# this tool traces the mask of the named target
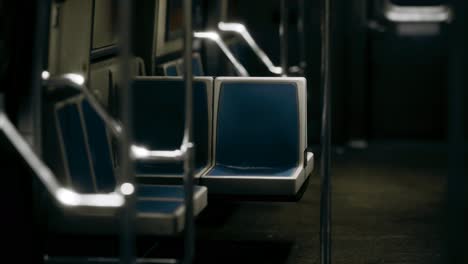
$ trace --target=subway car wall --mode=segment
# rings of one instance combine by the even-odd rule
[[[177,197],[163,197],[162,201],[179,205],[188,200],[187,190],[203,190],[203,195],[194,195],[193,207],[200,212],[206,205],[197,204],[197,199],[206,199],[207,208],[190,230],[154,240],[148,233],[135,246],[138,257],[180,257],[183,236],[195,230],[197,241],[185,247],[197,252],[194,263],[318,263],[320,258],[322,211],[325,175],[332,175],[333,221],[328,218],[332,226],[334,263],[388,262],[444,261],[444,254],[467,257],[466,213],[467,205],[466,144],[460,137],[467,139],[468,109],[459,102],[466,102],[468,81],[468,0],[332,0],[331,84],[332,88],[332,161],[328,164],[319,151],[315,152],[316,167],[294,192],[295,197],[247,197],[216,196],[216,183],[207,187],[202,176],[184,187],[184,167],[180,178],[163,177],[155,180],[177,185]],[[79,109],[79,118],[66,117],[65,122],[80,121],[84,139],[96,131],[83,129],[94,121],[83,109],[87,106],[74,99],[61,102],[70,94],[35,94],[47,80],[38,80],[38,70],[47,70],[54,78],[65,73],[80,73],[93,94],[109,111],[112,117],[118,116],[118,72],[119,63],[118,11],[117,0],[50,0],[62,13],[61,27],[50,27],[44,50],[37,50],[37,21],[44,17],[59,18],[43,14],[38,16],[37,1],[0,0],[0,105],[26,140],[41,153],[40,157],[62,181],[68,176],[63,136],[56,115],[68,107]],[[49,213],[56,213],[52,196],[37,179],[3,132],[0,136],[0,165],[3,188],[0,197],[5,202],[0,229],[7,246],[2,248],[0,257],[4,262],[59,263],[47,257],[67,255],[119,256],[118,238],[92,233],[100,228],[88,228],[91,234],[61,237],[48,230],[56,224]],[[327,144],[320,142],[322,118],[322,96],[321,17],[325,1],[305,0],[302,9],[297,2],[287,0],[289,8],[288,64],[293,76],[305,76],[307,81],[307,143],[302,125],[298,140],[280,134],[258,149],[266,150],[277,139],[300,142],[299,151],[286,155],[289,163],[297,165],[297,172],[307,171],[309,155],[307,146],[314,150]],[[217,30],[219,20],[244,23],[257,42],[278,66],[281,61],[280,23],[281,19],[280,0],[193,0],[193,30]],[[158,58],[154,41],[158,36],[153,27],[161,22],[155,9],[159,0],[135,0],[135,25],[149,25],[134,29],[133,55],[143,58],[135,67],[142,88],[146,80],[174,82],[154,87],[173,88],[174,101],[183,97],[184,82],[160,76],[157,67],[169,61],[180,63],[184,47]],[[235,70],[216,45],[200,41],[194,38],[194,48],[201,59],[206,77],[194,80],[194,94],[206,108],[202,121],[207,123],[205,136],[212,137],[218,121],[209,119],[217,104],[213,79],[229,82],[217,76],[235,74]],[[453,27],[451,20],[441,23],[410,23],[393,21],[386,16],[384,6],[451,5],[461,17]],[[274,76],[238,36],[226,34],[222,37],[252,76]],[[167,19],[169,32],[164,33],[164,41],[182,43],[184,7],[182,0],[167,0],[176,17]],[[305,11],[305,73],[293,67],[302,64],[298,24],[300,11]],[[119,169],[117,149],[102,163],[113,172]],[[34,116],[42,115],[42,141],[35,141]],[[254,178],[260,193],[279,180]],[[80,144],[86,148],[89,164],[101,164],[100,154],[92,156],[90,145]],[[102,132],[105,151],[119,144]],[[145,133],[154,136],[145,116],[139,120]],[[167,105],[179,106],[172,121],[182,119],[182,104],[174,104],[167,100]],[[171,224],[188,223],[180,214],[167,220]],[[277,105],[270,105],[269,111],[281,108],[286,100],[278,96]],[[302,79],[297,78],[292,85],[303,94]],[[137,192],[151,176],[138,178]],[[43,111],[34,112],[34,99],[39,99]],[[210,137],[207,153],[214,153],[215,144]],[[303,123],[304,102],[297,99]],[[262,140],[246,138],[245,142],[253,145]],[[164,232],[178,231],[179,227],[161,228]],[[174,69],[179,76],[184,69],[178,64]],[[80,153],[73,144],[68,150],[73,154]],[[44,61],[32,59],[39,51]],[[270,152],[286,153],[281,146]],[[147,96],[147,108],[151,108],[153,100]],[[96,168],[90,166],[88,173],[94,176]],[[285,131],[290,132],[295,125],[287,124]],[[125,189],[116,183],[118,195]],[[247,131],[254,125],[252,121],[245,126]],[[156,130],[160,123],[152,116]],[[234,182],[251,178],[240,176]],[[134,231],[122,227],[123,233]],[[218,160],[207,160],[209,166]],[[225,183],[224,189],[235,188]],[[241,104],[246,95],[238,97]],[[269,131],[256,134],[270,135]],[[69,160],[79,159],[78,154]]]
[[[333,143],[344,144],[354,140],[404,140],[443,141],[447,138],[447,46],[448,39],[447,26],[443,25],[439,28],[440,34],[420,36],[398,34],[398,28],[383,17],[382,11],[372,7],[373,1],[360,0],[354,1],[337,0],[333,2],[335,11],[332,15],[333,39],[333,75],[332,79],[333,91]],[[231,5],[227,15],[229,21],[236,21],[245,23],[258,42],[272,58],[273,62],[279,63],[279,37],[278,30],[280,20],[279,13],[280,1],[259,0],[254,2],[246,0],[230,1]],[[320,130],[320,108],[315,106],[320,105],[320,1],[305,1],[307,11],[305,15],[306,45],[309,110],[309,141],[317,144]],[[290,66],[298,65],[297,22],[297,1],[291,1],[289,13],[289,62]],[[243,56],[245,65],[259,75],[268,75],[267,69],[253,56]],[[215,27],[209,21],[218,21],[215,17],[220,12],[208,12],[207,26]],[[205,5],[213,10],[217,8],[216,1],[209,1]],[[413,5],[415,1],[393,1],[394,4]],[[440,0],[433,0],[428,4],[440,4]],[[262,16],[250,10],[262,10]],[[243,53],[249,54],[249,49]]]

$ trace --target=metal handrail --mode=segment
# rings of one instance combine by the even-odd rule
[[[218,28],[222,31],[229,32],[233,32],[239,34],[253,51],[256,55],[263,63],[267,67],[269,71],[275,74],[279,75],[283,73],[283,69],[281,67],[277,66],[271,61],[269,57],[253,38],[248,30],[245,25],[240,23],[224,22],[218,22]]]
[[[127,193],[127,191],[130,186],[126,185],[122,185],[113,192],[105,194],[82,194],[61,185],[54,174],[50,169],[36,154],[31,147],[16,129],[9,119],[3,111],[0,114],[0,129],[25,161],[57,202],[64,206],[71,207],[100,207],[117,208],[124,205],[124,197],[122,193]]]
[[[52,92],[56,89],[62,87],[69,87],[74,89],[78,91],[84,95],[90,104],[100,117],[104,121],[106,125],[112,132],[116,137],[120,138],[124,132],[122,126],[120,122],[112,118],[107,112],[100,104],[96,98],[92,95],[85,85],[85,81],[84,77],[78,74],[70,73],[65,74],[58,76],[51,76],[46,70],[42,74],[43,85],[47,87]]]
[[[331,22],[332,6],[333,8],[332,0],[322,0],[321,21],[321,70],[322,106],[321,135],[320,139],[321,145],[320,183],[321,187],[320,200],[320,264],[332,264],[332,185],[331,160],[332,120],[332,103],[333,99],[332,92],[332,80],[331,76],[332,64],[331,54],[332,40],[331,33],[332,27]]]
[[[50,91],[54,91],[60,87],[69,87],[75,89],[85,96],[91,106],[116,138],[120,139],[125,136],[126,131],[123,128],[121,123],[113,118],[102,106],[86,86],[84,77],[78,74],[70,73],[57,76],[50,76],[50,72],[44,71],[42,74],[43,85],[48,87]],[[132,157],[137,160],[162,161],[179,161],[183,160],[187,151],[187,145],[184,142],[179,149],[167,151],[150,150],[142,146],[132,145],[130,149]]]
[[[193,198],[194,188],[194,165],[195,148],[193,136],[193,77],[192,60],[193,38],[197,33],[193,34],[192,15],[192,0],[183,0],[184,27],[184,36],[183,40],[184,46],[183,55],[184,65],[183,63],[184,71],[183,77],[185,84],[186,95],[185,102],[185,127],[182,148],[185,153],[184,162],[184,200],[185,208],[184,221],[185,225],[184,240],[184,248],[183,263],[188,264],[192,264],[195,253],[195,237],[194,204]],[[231,54],[232,59],[237,62],[218,35],[213,39],[226,54]],[[200,31],[198,35],[214,37],[214,34],[204,34]],[[245,71],[243,73],[248,75],[244,68],[239,64],[243,68],[238,68]]]
[[[280,19],[281,17],[279,29],[280,45],[280,60],[281,68],[283,69],[282,76],[288,76],[289,62],[289,19],[288,0],[281,0],[280,3]]]
[[[248,77],[250,75],[249,74],[245,68],[236,58],[229,49],[226,44],[217,32],[212,31],[208,31],[206,32],[195,32],[194,31],[193,36],[198,39],[203,39],[212,41],[217,44],[217,46],[221,49],[224,54],[229,60],[233,65],[239,75],[244,77]]]
[[[386,18],[390,21],[395,22],[412,22],[423,23],[428,22],[437,23],[446,22],[450,21],[452,17],[452,13],[451,8],[445,5],[427,6],[402,6],[396,5],[387,0],[384,5],[384,14]]]

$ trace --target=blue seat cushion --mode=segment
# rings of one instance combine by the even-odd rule
[[[192,72],[193,76],[203,76],[203,70],[201,61],[199,57],[194,56],[192,59]],[[182,71],[180,73],[177,68],[177,64],[173,64],[166,67],[165,71],[165,76],[172,77],[178,76],[182,76],[183,74],[183,62],[180,62],[180,67]]]
[[[57,110],[56,115],[57,113],[58,124],[60,131],[60,135],[63,141],[64,154],[71,182],[71,187],[78,192],[87,193],[91,193],[95,192],[94,181],[92,177],[90,160],[89,162],[86,146],[85,132],[81,120],[81,115],[76,103],[71,103],[65,105]]]
[[[184,200],[184,187],[179,185],[139,185],[137,194],[138,198],[157,198],[155,199],[162,198],[171,198]],[[194,193],[197,193],[202,188],[199,186],[194,186]]]
[[[147,200],[137,200],[136,205],[136,207],[137,213],[158,214],[175,214],[178,209],[183,207],[183,205],[184,205],[182,201],[167,201]]]
[[[257,168],[249,167],[232,167],[221,165],[215,165],[205,176],[253,176],[286,177],[293,176],[294,172],[296,171],[297,167],[293,167],[289,168],[285,167],[255,167]]]
[[[192,70],[193,76],[203,76],[203,71],[202,67],[201,62],[198,57],[193,57],[192,60]]]
[[[136,164],[136,171],[138,175],[168,175],[173,176],[171,175],[178,176],[183,175],[184,171],[184,167],[182,163],[168,163],[139,161]],[[200,164],[196,164],[195,171],[195,175],[205,168],[206,164],[198,163]]]
[[[176,64],[172,65],[171,65],[166,68],[166,76],[170,76],[175,77],[173,76],[178,76],[178,73]]]
[[[174,150],[180,148],[183,139],[184,131],[185,107],[185,88],[183,80],[167,80],[145,79],[138,79],[133,82],[132,89],[133,97],[134,101],[139,103],[133,104],[133,122],[134,140],[137,144],[153,150]],[[196,155],[195,167],[200,168],[205,167],[208,163],[208,121],[209,123],[207,86],[201,81],[194,81],[194,103],[193,114],[194,120],[193,125],[194,140],[196,147]],[[172,174],[177,175],[183,172],[181,164],[170,164],[166,163],[154,164],[144,161],[136,161],[135,166],[137,174]]]
[[[102,192],[108,192],[113,190],[116,185],[116,180],[114,176],[111,149],[106,127],[105,124],[95,111],[91,106],[88,101],[84,100],[81,103],[88,139],[90,152],[96,179],[97,191]]]
[[[219,97],[215,149],[215,164],[222,165],[228,168],[295,168],[299,162],[300,156],[299,146],[300,140],[298,94],[296,85],[292,83],[262,83],[226,82],[221,85]]]

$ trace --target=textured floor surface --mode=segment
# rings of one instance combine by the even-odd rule
[[[332,175],[333,179],[333,264],[391,263],[426,264],[445,263],[443,254],[445,229],[444,228],[446,176],[446,154],[442,146],[427,144],[375,143],[365,150],[338,149],[334,151]],[[223,202],[210,200],[208,207],[197,220],[197,233],[196,264],[241,264],[306,264],[319,263],[319,181],[317,167],[303,198],[298,202]],[[81,240],[74,238],[68,239],[66,243],[59,241],[48,251],[52,254],[71,256],[78,254],[87,256],[118,255],[118,239],[114,237],[100,240],[87,238]],[[155,238],[139,239],[138,248],[138,256],[153,257],[166,257],[180,255],[181,246],[180,240],[155,242]]]
[[[365,150],[340,150],[341,154],[335,152],[333,166],[333,263],[444,263],[442,255],[444,230],[443,223],[446,180],[446,156],[441,146],[431,145],[391,143],[381,144],[375,143]],[[319,177],[316,169],[309,187],[301,201],[296,203],[230,202],[218,202],[210,201],[209,207],[198,221],[197,263],[319,263]]]

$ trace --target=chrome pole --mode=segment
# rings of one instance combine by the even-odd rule
[[[330,14],[331,16],[331,0],[322,0],[321,26],[322,44],[321,53],[321,82],[323,95],[322,110],[321,145],[321,183],[320,218],[320,232],[321,264],[331,264],[331,188],[331,137],[332,133],[331,114],[332,110],[331,106],[332,102],[331,72],[331,57],[330,53],[331,37]]]
[[[35,152],[41,158],[42,146],[42,86],[41,75],[44,68],[44,54],[48,54],[46,52],[48,32],[51,4],[51,0],[46,0],[37,2],[36,25],[34,35],[33,57],[32,72],[31,103],[32,133],[32,141]]]
[[[466,70],[467,63],[466,60],[468,56],[466,49],[468,42],[468,38],[465,33],[466,27],[468,20],[466,16],[468,5],[465,0],[458,0],[453,2],[454,19],[450,25],[449,30],[449,53],[447,93],[447,115],[448,157],[447,200],[448,215],[447,213],[447,225],[446,229],[447,233],[446,250],[447,258],[444,262],[456,264],[466,263],[467,259],[466,250],[466,234],[468,230],[466,226],[467,217],[466,213],[467,189],[466,165],[465,161],[466,151],[466,139],[465,106],[464,101],[467,83]]]
[[[305,26],[305,1],[303,0],[298,0],[298,17],[297,28],[299,36],[299,65],[301,69],[304,73],[305,75],[305,70],[307,65],[306,58],[306,51],[305,47],[306,43]]]
[[[131,57],[131,24],[132,4],[132,0],[119,0],[119,20],[120,36],[119,34],[120,68],[119,92],[120,100],[120,117],[123,128],[126,132],[122,137],[120,143],[120,175],[121,185],[128,184],[127,186],[135,186],[133,167],[130,155],[130,143],[132,139],[132,135],[131,104],[132,100],[130,91],[131,73],[130,61]],[[136,263],[135,252],[135,218],[136,214],[135,203],[135,191],[131,192],[126,192],[122,191],[125,196],[125,205],[122,210],[121,223],[121,239],[120,243],[121,257],[121,263],[130,264]]]
[[[280,13],[281,13],[280,32],[280,58],[282,70],[282,75],[287,77],[288,73],[288,27],[289,23],[288,22],[289,18],[288,13],[288,9],[287,0],[281,0]]]
[[[195,237],[194,216],[193,199],[194,177],[194,149],[195,147],[193,143],[193,118],[192,114],[193,104],[193,90],[192,86],[193,82],[192,61],[192,46],[193,40],[192,17],[192,0],[184,0],[184,49],[183,53],[184,67],[184,77],[186,93],[185,112],[185,127],[183,145],[186,151],[186,156],[184,162],[184,180],[185,202],[185,221],[184,244],[184,257],[183,262],[186,264],[190,264],[193,262],[195,246]]]

